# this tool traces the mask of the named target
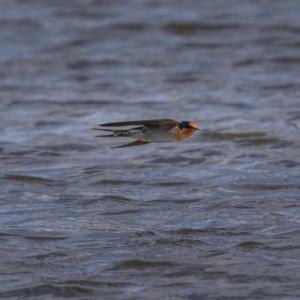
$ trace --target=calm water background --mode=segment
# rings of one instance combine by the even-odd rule
[[[97,0],[62,1],[58,0],[0,0],[0,271],[0,299],[64,299],[293,299],[300,298],[300,161],[299,157],[300,135],[300,2],[296,0],[281,1],[197,0],[129,0],[125,1]],[[158,144],[114,150],[109,149],[128,140],[96,139],[91,128],[102,122],[167,117],[195,121],[203,130],[184,142],[173,144]]]

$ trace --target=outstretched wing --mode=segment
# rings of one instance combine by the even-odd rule
[[[110,149],[118,148],[129,147],[142,145],[150,143],[145,141],[136,140],[136,141],[126,144],[119,146],[113,147]]]
[[[134,121],[116,122],[100,124],[98,125],[101,126],[105,127],[108,126],[121,126],[140,125],[171,125],[169,126],[175,125],[173,126],[180,124],[181,122],[180,120],[172,119],[154,119],[150,120],[140,120]]]

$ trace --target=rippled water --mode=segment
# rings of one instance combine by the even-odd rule
[[[123,1],[95,0],[58,1],[54,0],[1,0],[0,5],[0,227],[0,298],[64,299],[295,299],[300,296],[300,208],[299,204],[300,88],[300,3],[296,0],[285,1],[191,0],[184,1],[132,0]],[[203,130],[186,141],[173,144],[158,144],[122,149],[109,149],[125,140],[95,138],[91,128],[103,122],[165,117],[195,121]]]

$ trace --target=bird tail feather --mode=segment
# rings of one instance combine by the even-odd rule
[[[118,137],[127,136],[127,134],[125,134],[129,131],[127,130],[115,130],[105,129],[97,128],[93,128],[93,130],[99,130],[108,132],[112,132],[112,134],[106,135],[98,135],[95,137]]]

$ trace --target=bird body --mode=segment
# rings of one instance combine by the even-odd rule
[[[127,126],[132,125],[143,125],[141,126],[128,129],[106,129],[100,128],[94,129],[111,132],[113,133],[109,135],[99,136],[97,137],[127,137],[132,138],[136,140],[134,142],[113,148],[136,146],[149,143],[163,143],[180,141],[187,138],[195,133],[195,131],[199,129],[195,123],[187,121],[183,121],[172,119],[155,119],[151,120],[141,120],[137,121],[117,122],[100,124],[99,126],[104,127],[110,126],[111,127]]]

